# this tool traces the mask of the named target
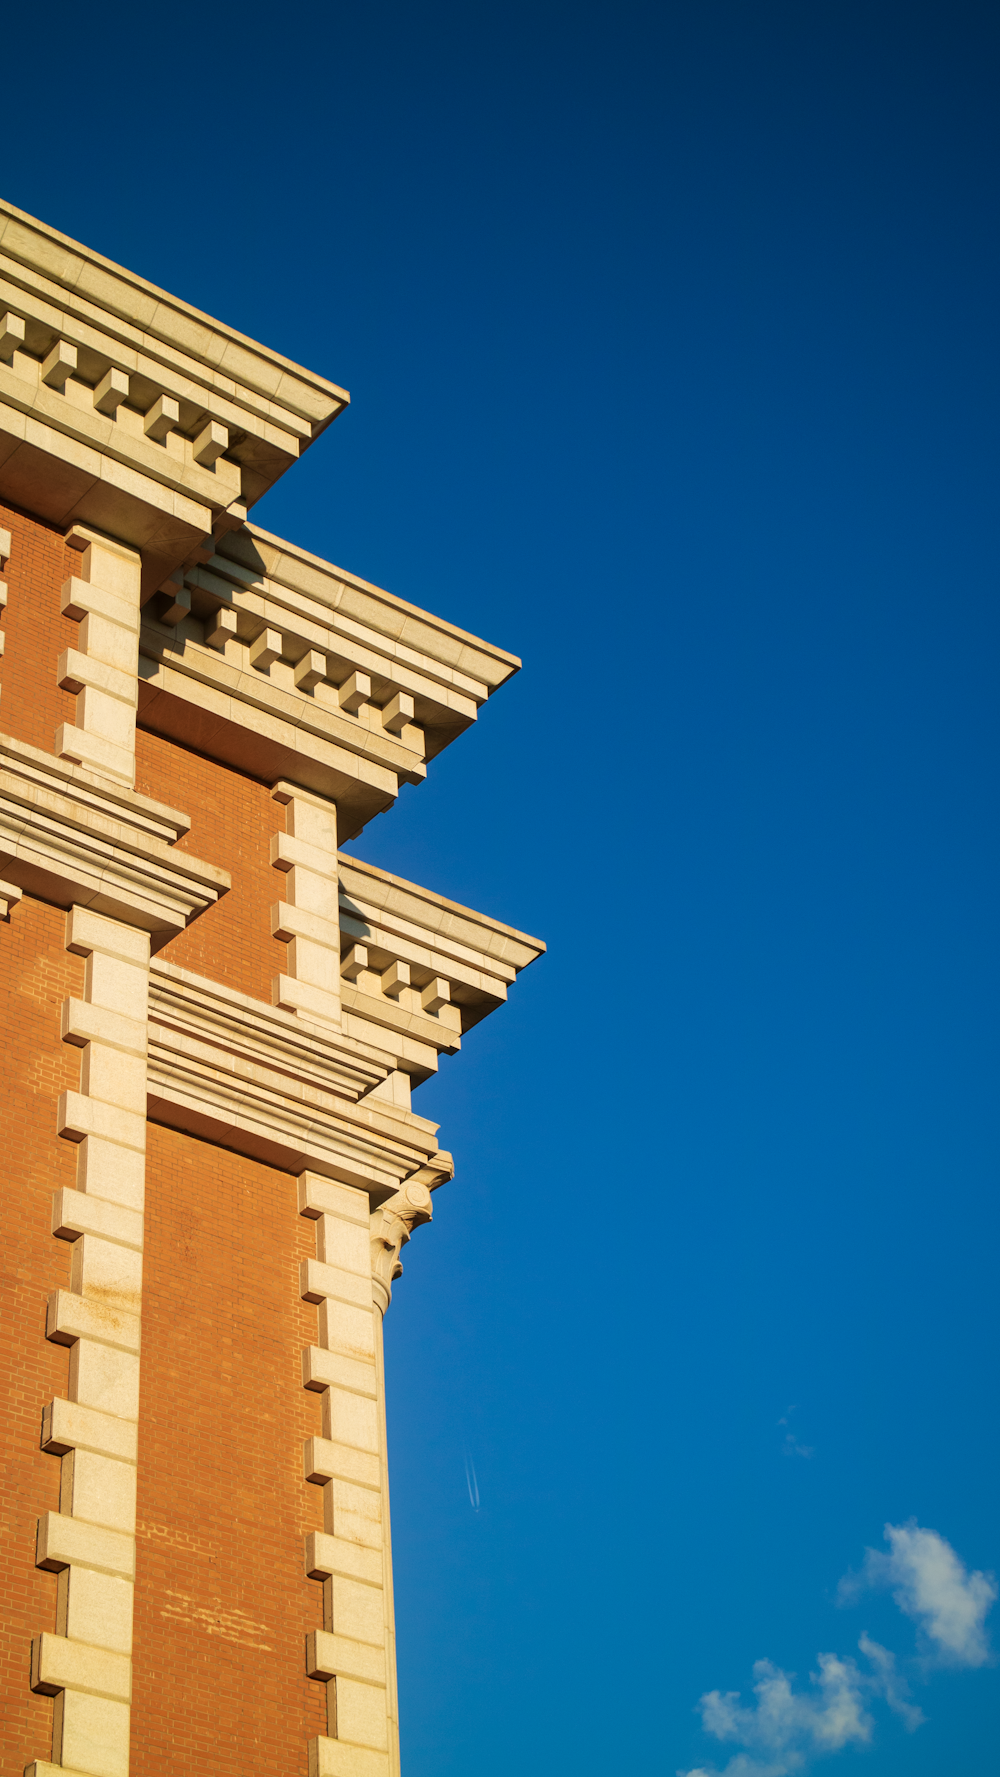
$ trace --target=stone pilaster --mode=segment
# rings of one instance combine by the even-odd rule
[[[339,903],[337,849],[337,810],[334,802],[287,782],[278,782],[271,794],[286,807],[286,833],[273,836],[271,864],[286,874],[286,901],[272,908],[272,934],[287,945],[287,972],[276,977],[271,987],[274,1005],[335,1026],[341,1024]]]
[[[99,1777],[128,1777],[129,1753],[143,1228],[149,935],[77,906],[67,916],[67,949],[86,958],[84,997],[62,1005],[62,1037],[83,1049],[80,1091],[61,1095],[57,1132],[79,1144],[77,1188],[57,1191],[53,1198],[52,1234],[73,1244],[70,1287],[49,1296],[45,1336],[70,1348],[68,1396],[51,1401],[43,1416],[42,1448],[62,1459],[60,1510],[39,1520],[36,1563],[58,1574],[56,1633],[42,1632],[32,1644],[31,1687],[56,1697],[52,1754],[55,1767]],[[33,1777],[45,1777],[53,1767],[36,1762]]]
[[[69,578],[62,588],[62,612],[80,623],[79,648],[66,650],[59,658],[57,674],[60,687],[78,693],[74,724],[61,724],[55,736],[55,754],[131,788],[134,784],[141,560],[138,552],[82,527],[73,527],[66,539],[81,550],[81,574]]]

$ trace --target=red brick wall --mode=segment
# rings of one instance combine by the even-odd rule
[[[316,1311],[298,1299],[298,1261],[314,1254],[314,1226],[297,1215],[295,1182],[290,1176],[152,1124],[148,1128],[147,1227],[144,1273],[132,1777],[305,1777],[307,1740],[325,1730],[325,1687],[305,1678],[304,1635],[322,1624],[322,1587],[303,1576],[303,1538],[323,1525],[320,1492],[302,1481],[302,1441],[321,1430],[319,1399],[302,1388],[299,1353],[316,1339]]]
[[[0,730],[51,754],[58,724],[74,720],[76,695],[59,690],[55,673],[60,652],[79,645],[79,624],[60,615],[60,591],[65,580],[80,569],[81,555],[64,544],[61,531],[0,504],[0,528],[11,532],[11,557],[2,576],[8,587],[8,603],[2,619],[6,649],[0,665]]]
[[[65,997],[82,993],[84,963],[64,950],[65,914],[25,897],[7,924],[0,919],[0,1042],[3,1048],[3,1163],[0,1172],[0,1385],[4,1397],[3,1436],[0,1440],[0,1772],[3,1777],[20,1777],[31,1758],[50,1759],[52,1703],[29,1690],[30,1641],[37,1632],[55,1629],[56,1577],[34,1566],[36,1523],[42,1512],[58,1509],[60,1461],[39,1449],[42,1408],[50,1399],[67,1394],[68,1352],[44,1338],[46,1297],[51,1290],[69,1285],[70,1246],[50,1235],[52,1191],[76,1183],[76,1148],[56,1137],[56,1100],[62,1089],[79,1087],[80,1053],[60,1041],[60,1008]]]
[[[271,980],[286,967],[286,947],[271,937],[269,910],[273,903],[284,899],[284,876],[270,865],[270,838],[285,827],[284,808],[272,799],[268,787],[238,771],[191,752],[171,740],[140,730],[136,737],[136,789],[186,813],[192,820],[191,830],[176,846],[231,872],[232,888],[219,902],[159,952],[165,959],[271,1004]]]

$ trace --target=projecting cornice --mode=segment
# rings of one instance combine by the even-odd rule
[[[271,783],[282,777],[337,801],[342,839],[352,838],[377,814],[390,807],[402,784],[420,782],[431,759],[475,721],[481,704],[520,667],[517,657],[327,562],[248,524],[221,535],[211,551],[177,572],[144,607],[140,639],[139,724]]]
[[[151,933],[154,945],[174,935],[219,899],[231,886],[228,872],[171,848],[190,825],[187,816],[73,764],[0,733],[0,874],[6,882],[58,907],[83,906]]]
[[[0,495],[54,523],[85,522],[143,550],[145,586],[152,591],[212,535],[232,526],[349,403],[346,391],[284,358],[16,209],[0,201]]]
[[[290,1172],[310,1170],[367,1191],[373,1206],[389,1198],[407,1178],[433,1185],[452,1175],[451,1157],[438,1151],[436,1124],[386,1102],[363,1097],[387,1075],[387,1056],[347,1035],[264,1004],[156,958],[150,974],[148,1115],[154,1120]]]

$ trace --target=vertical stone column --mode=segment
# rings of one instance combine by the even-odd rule
[[[308,1537],[306,1559],[308,1575],[324,1581],[324,1629],[307,1637],[307,1671],[328,1686],[328,1734],[309,1743],[309,1777],[397,1777],[400,1768],[382,1334],[382,1316],[390,1298],[392,1278],[400,1272],[398,1253],[414,1225],[430,1219],[430,1193],[423,1184],[405,1187],[371,1216],[365,1193],[307,1173],[299,1180],[300,1212],[317,1219],[317,1259],[304,1262],[300,1284],[302,1297],[319,1305],[319,1345],[303,1353],[303,1384],[323,1393],[323,1437],[306,1441],[305,1480],[324,1486],[324,1533]]]
[[[339,898],[337,856],[337,813],[335,803],[290,783],[278,782],[271,791],[275,799],[286,806],[286,833],[273,836],[271,852],[271,865],[287,874],[287,900],[272,908],[272,934],[288,946],[288,971],[275,978],[271,989],[275,1005],[336,1025],[341,1023]]]
[[[57,1768],[96,1777],[127,1777],[129,1765],[132,1618],[135,1560],[135,1518],[146,1115],[146,1062],[149,935],[77,906],[67,916],[67,949],[86,958],[84,998],[63,1003],[62,1037],[83,1048],[80,1091],[61,1095],[57,1132],[79,1144],[77,1188],[57,1190],[53,1198],[52,1234],[73,1243],[70,1287],[49,1297],[46,1337],[70,1347],[68,1398],[51,1401],[43,1415],[42,1448],[62,1458],[60,1509],[39,1520],[36,1564],[58,1574],[56,1633],[42,1632],[32,1644],[31,1683],[34,1690],[56,1696],[52,1765],[40,1761],[28,1768],[33,1777],[47,1777]]]
[[[140,607],[140,556],[136,551],[82,527],[73,527],[66,540],[81,550],[81,573],[66,581],[62,590],[62,612],[80,623],[79,649],[67,649],[59,658],[57,676],[60,687],[78,693],[74,724],[61,724],[55,736],[55,754],[131,788],[135,780],[134,761]]]

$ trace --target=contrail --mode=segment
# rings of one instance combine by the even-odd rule
[[[471,1507],[478,1513],[480,1506],[480,1498],[475,1468],[470,1455],[466,1451],[465,1460],[465,1468],[467,1485]]]

